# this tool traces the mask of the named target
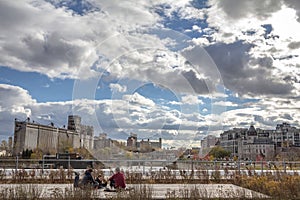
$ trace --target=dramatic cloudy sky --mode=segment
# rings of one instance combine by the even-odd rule
[[[223,131],[235,127],[249,127],[251,123],[258,127],[273,130],[278,123],[287,122],[299,128],[300,123],[300,1],[296,0],[161,0],[150,1],[122,0],[32,0],[10,1],[0,1],[0,138],[5,139],[13,135],[14,119],[24,120],[28,117],[37,123],[46,124],[54,123],[58,128],[66,124],[68,115],[72,114],[81,115],[83,124],[94,126],[95,135],[105,132],[112,139],[126,139],[130,133],[136,133],[139,139],[157,140],[161,136],[165,147],[198,146],[202,137],[208,134],[218,135]]]

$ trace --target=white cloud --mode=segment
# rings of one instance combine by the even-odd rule
[[[170,101],[168,102],[167,103],[167,104],[174,105],[181,105],[183,103],[176,101]]]
[[[0,84],[0,125],[1,123],[0,138],[5,140],[7,136],[13,136],[14,120],[16,118],[19,120],[24,120],[28,117],[30,117],[32,113],[32,108],[31,110],[30,105],[37,103],[35,102],[37,101],[33,100],[27,91],[17,86],[8,85],[4,84]]]
[[[274,0],[270,1],[266,0],[242,1],[234,0],[210,0],[209,3],[211,5],[217,5],[219,8],[223,8],[222,9],[228,18],[232,19],[232,21],[237,20],[241,18],[248,18],[252,17],[262,19],[269,17],[272,13],[277,11],[281,9],[282,4],[282,0]]]
[[[99,71],[106,69],[115,75],[130,77],[135,74],[133,78],[161,83],[167,86],[182,82],[178,87],[178,91],[186,92],[183,81],[178,77],[184,74],[186,78],[192,78],[185,68],[179,68],[173,71],[167,67],[182,66],[182,60],[176,60],[176,54],[172,54],[165,48],[167,44],[161,39],[147,31],[156,27],[161,27],[162,17],[152,11],[163,5],[162,10],[170,18],[174,12],[178,13],[180,18],[187,20],[202,19],[207,15],[208,28],[213,32],[209,35],[217,42],[230,43],[240,40],[260,46],[259,50],[253,46],[244,54],[250,53],[249,59],[244,61],[244,65],[260,58],[276,56],[284,51],[286,55],[299,55],[299,49],[293,49],[285,50],[287,46],[299,41],[297,34],[291,35],[290,27],[294,32],[298,32],[299,24],[296,20],[296,10],[300,8],[298,2],[291,0],[281,1],[277,0],[273,2],[265,1],[242,2],[234,0],[223,1],[215,0],[209,0],[210,9],[200,9],[194,8],[189,1],[172,1],[166,0],[157,2],[113,1],[90,1],[92,5],[99,9],[81,16],[73,13],[65,8],[56,8],[48,3],[35,3],[25,1],[21,3],[7,2],[1,2],[1,18],[6,19],[1,22],[6,29],[1,31],[1,49],[0,64],[24,71],[35,71],[45,74],[50,77],[71,78],[88,78],[92,76],[100,76]],[[273,38],[264,38],[265,30],[261,25],[269,23],[273,26],[273,35],[279,35],[280,40],[273,43],[277,53],[267,53]],[[117,64],[109,66],[109,62],[99,62],[99,56],[103,56],[109,60],[118,58],[126,53],[129,68]],[[152,59],[150,52],[144,51],[133,52],[133,49],[150,48],[162,49],[169,52],[164,56]],[[211,45],[206,37],[192,39],[196,44]],[[193,83],[202,84],[198,92],[203,93],[207,92],[202,79],[198,77]],[[145,64],[143,69],[132,67],[141,62]],[[294,65],[295,59],[286,64]],[[152,70],[154,64],[159,73]],[[193,29],[198,30],[200,26],[194,25]],[[289,28],[282,28],[285,24],[289,24]],[[163,77],[168,77],[169,82],[164,81]],[[209,79],[207,79],[206,85],[211,85]],[[206,78],[215,79],[205,74]],[[263,75],[270,75],[273,73],[269,72]],[[72,2],[65,2],[66,6]],[[17,13],[18,17],[11,13]],[[286,19],[291,23],[285,23]],[[248,31],[253,32],[249,36]],[[144,62],[149,62],[148,66]],[[268,83],[263,83],[268,87]],[[280,68],[279,64],[275,67]]]
[[[142,34],[140,39],[134,36],[138,27],[145,26],[153,26],[158,19],[157,15],[146,8],[148,5],[144,3],[137,3],[133,1],[101,1],[103,2],[95,1],[94,5],[100,7],[101,11],[88,13],[84,16],[74,15],[68,10],[61,8],[56,8],[50,4],[45,2],[35,3],[28,1],[23,1],[18,3],[12,2],[1,2],[1,12],[0,17],[6,20],[1,20],[1,27],[7,27],[1,30],[1,35],[0,40],[1,46],[0,53],[1,51],[0,61],[1,65],[8,66],[15,69],[25,71],[33,71],[45,74],[52,78],[56,77],[63,78],[86,78],[99,75],[91,68],[93,64],[98,58],[98,52],[109,57],[111,49],[115,52],[120,51],[119,46],[122,46],[128,50],[134,41],[118,40],[110,44],[110,48],[102,48],[101,43],[113,36],[120,33],[129,39],[128,31],[133,31],[132,35],[139,44],[144,42]]]
[[[183,36],[173,31],[165,32],[161,30],[162,17],[153,11],[159,5],[168,4],[173,11],[180,10],[182,17],[190,18],[188,12],[199,12],[186,1],[172,2],[174,1],[138,2],[129,0],[120,2],[115,1],[91,1],[91,5],[98,8],[81,16],[73,13],[66,7],[72,2],[65,2],[63,8],[58,6],[60,2],[53,1],[57,7],[45,2],[36,3],[25,1],[19,4],[12,2],[1,2],[2,9],[0,17],[4,19],[1,23],[7,28],[1,32],[0,42],[2,47],[0,51],[0,64],[22,71],[33,71],[41,73],[53,78],[70,78],[87,79],[93,77],[100,77],[103,70],[107,70],[112,76],[123,77],[152,82],[163,85],[181,92],[189,93],[194,92],[207,93],[207,86],[200,72],[191,70],[184,66],[186,59],[168,49],[171,45],[170,41]],[[10,13],[16,12],[22,17],[22,21]],[[158,38],[162,35],[167,35],[167,38]]]
[[[194,94],[201,94],[216,93],[216,85],[220,79],[218,75],[216,67],[213,65],[206,52],[201,48],[196,48],[184,49],[183,54],[167,51],[169,50],[152,48],[150,49],[138,49],[120,57],[111,64],[108,70],[112,76],[120,77],[124,77],[145,82],[151,82],[156,85],[160,85],[170,90],[175,93]],[[214,76],[212,81],[210,76]]]
[[[209,40],[208,39],[203,37],[198,37],[200,38],[194,38],[193,37],[192,42],[196,44],[194,45],[205,46],[206,46],[210,44]]]
[[[120,92],[123,93],[127,91],[127,87],[125,86],[123,86],[119,84],[110,84],[110,88],[114,91]]]
[[[32,99],[32,98],[28,92],[29,91],[27,91],[20,87],[11,85],[4,84],[0,84],[0,105],[3,109],[7,109],[8,110],[13,108],[16,109],[16,107],[22,107],[35,103],[36,101]],[[24,109],[19,109],[22,110]]]
[[[150,99],[146,98],[138,93],[137,92],[132,95],[124,95],[123,98],[124,100],[129,102],[131,104],[137,104],[141,106],[145,106],[154,107],[155,105],[155,103]]]
[[[226,87],[235,92],[237,92],[241,95],[276,95],[280,94],[282,96],[289,95],[294,93],[295,83],[288,83],[281,80],[288,76],[287,72],[289,68],[294,71],[297,70],[296,64],[300,57],[293,55],[299,55],[299,48],[289,48],[289,44],[296,44],[299,40],[299,34],[293,34],[300,31],[300,24],[297,20],[297,8],[299,11],[299,4],[294,1],[280,1],[282,0],[269,1],[265,0],[261,1],[247,1],[227,0],[223,1],[215,0],[210,0],[208,4],[212,6],[207,9],[208,21],[209,26],[215,28],[211,36],[214,40],[215,46],[210,44],[207,45],[214,60],[217,64],[220,70]],[[220,50],[212,51],[213,48]],[[220,49],[224,49],[221,53]],[[243,71],[243,74],[238,73]],[[232,51],[230,47],[234,48]]]
[[[201,104],[201,105],[205,103],[200,99],[198,99],[198,96],[188,95],[186,96],[182,96],[182,97],[181,99],[183,104]]]
[[[204,108],[203,110],[202,108],[202,112],[208,112],[208,109]]]
[[[238,105],[238,104],[228,101],[219,101],[212,103],[215,105],[227,107],[227,106],[230,107],[237,107]]]
[[[84,21],[78,17],[74,16],[62,9],[56,9],[49,4],[33,5],[25,1],[17,3],[13,2],[1,2],[1,18],[7,20],[1,20],[2,24],[6,29],[1,30],[1,54],[0,61],[2,65],[17,69],[23,71],[33,71],[48,75],[50,77],[75,77],[82,65],[91,65],[93,61],[96,57],[95,53],[90,51],[93,47],[93,43],[87,40],[92,36],[92,31]],[[85,73],[89,73],[92,71],[87,69]],[[85,37],[80,38],[78,37],[85,35]]]

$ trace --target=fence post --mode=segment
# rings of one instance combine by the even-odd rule
[[[192,172],[194,169],[194,161],[192,159],[191,168]]]
[[[42,157],[42,175],[44,172],[44,154]]]
[[[70,154],[68,157],[68,168],[70,171]]]
[[[19,159],[17,154],[16,159],[16,167],[15,170],[17,174],[17,172],[19,163]]]

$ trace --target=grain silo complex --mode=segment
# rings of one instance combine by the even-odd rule
[[[14,138],[13,153],[14,156],[21,154],[24,149],[33,150],[37,149],[41,150],[45,154],[49,153],[54,154],[52,153],[62,152],[65,147],[69,146],[73,148],[79,148],[83,147],[87,149],[93,149],[93,143],[94,131],[93,127],[81,124],[81,117],[76,115],[70,115],[68,118],[68,124],[67,128],[61,128],[55,127],[53,123],[49,125],[44,125],[33,122],[30,122],[30,120],[22,121],[15,120]]]

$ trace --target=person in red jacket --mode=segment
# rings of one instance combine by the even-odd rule
[[[115,170],[115,174],[114,174],[108,179],[110,182],[110,186],[115,188],[116,189],[124,189],[126,188],[125,177],[123,173],[121,172],[119,167],[118,166]]]

